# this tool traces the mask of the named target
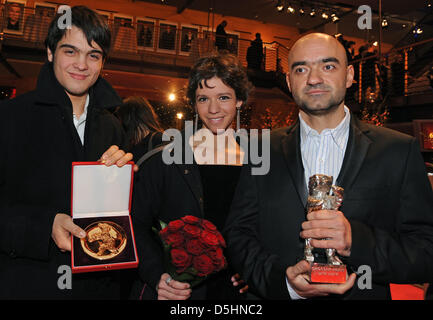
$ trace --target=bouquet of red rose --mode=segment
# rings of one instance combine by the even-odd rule
[[[164,222],[160,222],[162,230],[158,233],[163,243],[165,253],[167,273],[175,280],[190,283],[191,288],[206,279],[206,277],[223,269],[228,265],[222,251],[226,246],[225,240],[215,226],[210,221],[193,216],[187,215],[180,219],[169,222],[167,226]]]

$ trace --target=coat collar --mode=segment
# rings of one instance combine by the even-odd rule
[[[342,166],[336,182],[337,185],[347,189],[351,187],[359,171],[367,153],[371,141],[366,134],[370,129],[351,113],[351,118],[349,132],[349,137]],[[308,190],[305,182],[304,171],[300,147],[300,126],[298,121],[288,130],[286,135],[281,140],[281,144],[283,153],[288,169],[293,181],[299,197],[305,207],[308,196]]]
[[[352,185],[358,173],[365,158],[371,142],[372,142],[367,135],[369,131],[369,127],[356,118],[352,114],[349,136],[345,154],[340,172],[336,181],[337,185],[342,187],[345,189],[349,189]]]
[[[51,62],[46,62],[43,66],[38,77],[36,92],[37,102],[40,103],[50,105],[62,105],[71,106],[70,100],[64,89],[56,78],[53,70],[53,66]],[[122,100],[116,92],[106,80],[100,77],[89,90],[90,100],[90,106],[98,108],[112,108],[121,104]]]
[[[300,145],[300,127],[299,120],[287,131],[287,135],[282,138],[281,143],[282,149],[287,166],[289,172],[291,176],[301,202],[305,205],[308,197],[306,183],[305,185],[304,170],[302,160]]]

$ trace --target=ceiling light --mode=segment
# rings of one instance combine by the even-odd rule
[[[311,17],[314,17],[316,13],[314,8],[312,8],[310,14]]]
[[[284,8],[284,5],[283,5],[281,0],[278,0],[278,2],[276,6],[277,10],[280,12],[282,12]]]
[[[299,13],[302,17],[305,13],[305,10],[302,8],[299,9]]]
[[[295,12],[294,6],[293,8],[289,3],[288,9],[287,7],[287,12],[290,13],[294,14]]]
[[[334,13],[331,15],[331,18],[332,22],[336,23],[337,22],[341,19]]]
[[[388,23],[387,19],[383,19],[381,24],[382,26],[382,28],[384,28],[388,27]]]
[[[323,12],[321,16],[323,19],[328,19],[329,16],[328,15],[326,12]]]
[[[416,27],[413,31],[414,34],[418,35],[423,33],[423,31],[420,27]]]

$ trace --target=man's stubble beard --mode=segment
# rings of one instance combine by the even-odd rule
[[[331,97],[327,103],[323,106],[321,106],[318,108],[311,107],[306,101],[301,99],[297,95],[293,94],[293,99],[294,97],[295,102],[300,109],[307,114],[311,115],[320,116],[326,115],[333,112],[336,109],[344,102],[346,90],[344,90],[344,93],[342,93],[341,97]],[[317,103],[320,105],[320,102]]]

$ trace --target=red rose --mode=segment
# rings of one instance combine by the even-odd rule
[[[171,259],[172,263],[175,268],[177,273],[181,273],[185,271],[191,264],[192,258],[192,256],[188,254],[185,250],[176,248],[175,248],[170,251]]]
[[[215,270],[212,259],[208,256],[204,254],[201,255],[193,257],[193,266],[197,271],[197,275],[200,276],[206,276],[210,274]]]
[[[179,230],[184,226],[184,222],[181,220],[175,220],[168,223],[167,227],[170,232],[175,232]]]
[[[163,241],[166,241],[166,239],[169,233],[168,234],[168,230],[169,229],[165,228],[163,229],[159,232],[159,234],[160,236]]]
[[[195,238],[199,237],[202,231],[201,232],[201,228],[195,225],[186,224],[184,227],[184,231],[186,236],[191,238]]]
[[[221,270],[227,267],[227,261],[225,257],[223,257],[222,261],[221,259],[221,264],[219,266],[219,270]]]
[[[216,234],[220,245],[225,248],[226,247],[226,243],[225,240],[221,234],[222,233],[217,232],[219,233]]]
[[[226,260],[224,256],[223,251],[220,247],[213,247],[213,248],[207,251],[207,253],[212,260],[215,266],[218,271],[226,267]]]
[[[214,224],[207,220],[203,219],[202,221],[202,225],[204,228],[204,229],[213,233],[218,232],[216,226]]]
[[[215,264],[220,264],[220,261],[224,258],[223,251],[220,247],[213,247],[207,251],[207,253],[211,259],[212,259]]]
[[[165,250],[166,255],[165,259],[180,276],[183,280],[183,277],[191,277],[194,279],[188,281],[193,287],[204,280],[206,276],[219,271],[227,266],[227,262],[223,250],[226,245],[225,240],[212,222],[190,215],[188,215],[180,219],[171,221],[164,229],[159,232],[160,238],[167,244],[171,246],[171,250]],[[189,275],[184,274],[188,271]]]
[[[205,245],[210,246],[215,246],[219,244],[219,240],[217,236],[209,231],[203,230],[201,236],[202,241]]]
[[[200,218],[190,215],[188,215],[181,218],[185,223],[190,224],[198,224],[200,222]]]
[[[182,246],[184,242],[184,238],[182,234],[179,232],[175,233],[168,233],[164,240],[167,244],[174,248],[180,247]]]
[[[205,248],[204,247],[199,239],[192,239],[188,241],[187,241],[185,246],[187,251],[188,252],[194,255],[199,255],[203,253]]]

